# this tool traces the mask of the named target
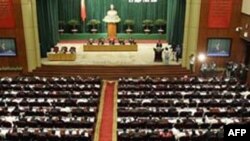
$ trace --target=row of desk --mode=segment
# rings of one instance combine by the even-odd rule
[[[113,52],[120,52],[124,51],[129,52],[134,51],[138,51],[138,46],[136,45],[84,45],[83,47],[83,51],[86,52],[108,52],[106,51]],[[76,54],[60,53],[47,53],[48,59],[50,61],[75,61],[76,59]]]

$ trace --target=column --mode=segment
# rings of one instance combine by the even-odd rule
[[[182,67],[190,68],[189,67],[189,56],[192,54],[196,55],[198,40],[199,30],[200,16],[201,0],[187,0],[186,3],[186,11],[185,20],[184,35],[183,52]]]
[[[27,61],[28,67],[28,71],[30,72],[38,67],[42,66],[41,65],[41,61],[40,50],[39,41],[38,28],[37,19],[36,4],[36,0],[21,0],[21,1],[23,20],[24,33],[26,46]]]

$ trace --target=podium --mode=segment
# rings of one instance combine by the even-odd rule
[[[116,23],[108,23],[108,38],[116,38],[117,34],[117,27]]]

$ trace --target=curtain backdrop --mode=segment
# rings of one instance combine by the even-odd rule
[[[167,39],[169,43],[175,45],[173,46],[180,44],[182,47],[184,32],[185,14],[186,4],[186,0],[166,0],[168,1],[167,10],[168,13],[167,18]]]
[[[85,32],[89,29],[86,25],[87,22],[92,19],[97,19],[101,21],[101,23],[99,26],[99,32],[106,32],[106,25],[102,20],[105,16],[110,8],[110,4],[114,4],[115,8],[118,12],[118,14],[120,17],[122,21],[118,24],[118,32],[124,32],[124,27],[123,22],[127,19],[132,19],[135,21],[135,25],[134,32],[141,32],[143,31],[142,26],[142,21],[146,19],[150,19],[155,20],[159,18],[165,19],[166,21],[167,17],[167,0],[160,0],[156,3],[128,3],[128,0],[85,0],[86,9],[87,13],[87,19],[86,23],[82,23],[82,21],[79,27],[81,31]],[[80,0],[59,0],[59,19],[60,21],[64,21],[66,23],[71,19],[75,19],[81,21],[80,14]],[[69,31],[69,27],[67,25],[66,27],[67,31]]]
[[[80,23],[78,27],[80,33],[88,32],[88,28],[86,24],[89,20],[93,19],[97,19],[101,21],[101,23],[99,26],[99,32],[106,32],[106,24],[102,20],[105,16],[110,8],[110,4],[114,4],[115,8],[122,20],[118,25],[118,33],[124,33],[125,29],[123,23],[126,19],[132,19],[135,21],[134,32],[137,33],[143,33],[142,21],[146,19],[150,19],[154,21],[160,18],[167,20],[167,30],[166,32],[167,36],[166,38],[169,43],[175,45],[179,44],[182,45],[184,33],[185,10],[186,4],[186,0],[160,0],[156,3],[129,3],[128,0],[85,0],[86,9],[87,13],[87,20],[83,23],[80,16],[80,0],[37,0],[37,10],[38,15],[39,29],[41,49],[42,56],[44,57],[47,51],[55,44],[58,39],[58,21],[63,21],[65,24],[65,31],[69,32],[70,27],[67,26],[67,22],[72,19],[77,19]],[[153,30],[156,32],[156,28]]]
[[[70,32],[70,29],[71,27],[67,25],[67,22],[72,19],[79,21],[80,25],[77,26],[77,28],[79,31],[80,32],[85,32],[84,27],[85,27],[85,23],[82,23],[81,18],[80,12],[81,4],[81,0],[58,0],[58,11],[59,21],[65,22],[64,23],[65,32]],[[85,0],[85,2],[88,1],[90,0]]]
[[[42,57],[46,57],[47,56],[47,52],[50,51],[51,47],[52,47],[59,41],[58,28],[58,0],[37,0],[37,13],[38,17],[39,33],[40,47],[41,51],[41,55]]]

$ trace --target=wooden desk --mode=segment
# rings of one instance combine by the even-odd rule
[[[51,53],[48,53],[47,56],[48,56],[48,60],[51,61],[75,61],[76,59],[76,54],[67,54],[59,53],[55,54]]]
[[[138,46],[136,45],[85,45],[84,47],[84,51],[88,52],[92,52],[107,51],[114,51],[116,52],[119,51],[117,52],[122,51],[138,51]]]

